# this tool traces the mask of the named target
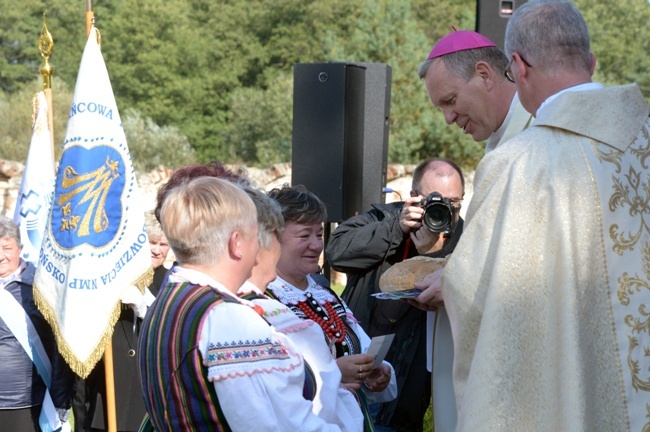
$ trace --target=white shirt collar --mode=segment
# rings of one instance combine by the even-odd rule
[[[569,87],[558,92],[553,95],[549,96],[540,106],[537,111],[535,117],[537,118],[542,110],[552,102],[556,98],[560,95],[564,93],[573,92],[595,90],[602,89],[603,85],[599,83],[595,82],[591,82],[587,83],[581,84],[575,86]]]
[[[210,286],[220,292],[226,293],[231,296],[235,295],[227,289],[227,288],[206,274],[197,270],[185,268],[179,265],[175,265],[173,271],[169,276],[169,280],[172,282],[188,282],[192,284],[199,285]]]
[[[184,282],[188,282],[196,285],[209,286],[221,294],[237,300],[241,303],[250,306],[254,304],[248,300],[240,298],[229,290],[222,284],[218,282],[211,277],[197,270],[185,268],[179,265],[173,266],[173,271],[169,276],[169,281],[175,283]]]
[[[255,285],[251,282],[247,280],[244,283],[239,289],[237,293],[238,296],[242,296],[251,293],[251,292],[256,294],[265,296],[265,295],[261,289],[260,289]]]

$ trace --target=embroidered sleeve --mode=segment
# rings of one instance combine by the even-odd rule
[[[249,376],[260,373],[266,374],[279,371],[289,371],[302,364],[302,358],[293,348],[289,341],[278,333],[251,308],[240,304],[226,303],[215,307],[210,311],[203,324],[199,345],[204,364],[208,369],[208,377],[211,381],[215,381],[240,376]]]

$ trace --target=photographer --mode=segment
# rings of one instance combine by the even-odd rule
[[[347,285],[342,296],[370,337],[395,333],[395,338],[386,359],[394,366],[398,385],[398,398],[390,403],[383,404],[375,420],[376,425],[389,425],[393,430],[421,431],[424,415],[429,405],[431,393],[430,374],[427,370],[426,326],[427,318],[426,313],[403,302],[388,300],[377,300],[370,295],[379,291],[379,277],[394,264],[415,256],[444,257],[452,252],[462,232],[463,222],[458,213],[464,194],[464,181],[462,172],[456,163],[448,159],[432,158],[420,163],[414,171],[411,195],[406,201],[387,204],[375,204],[371,210],[349,219],[337,227],[330,237],[326,250],[327,257],[334,270],[347,273]],[[427,201],[435,206],[448,205],[453,219],[449,233],[433,232],[422,223]],[[439,192],[440,198],[429,197],[434,192]]]

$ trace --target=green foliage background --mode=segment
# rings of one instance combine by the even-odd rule
[[[293,65],[299,62],[351,61],[388,63],[393,69],[389,155],[390,163],[414,163],[434,155],[451,157],[472,169],[483,153],[483,146],[473,142],[456,128],[447,126],[441,113],[431,106],[416,70],[436,40],[450,31],[451,24],[460,29],[474,29],[476,2],[469,0],[363,0],[359,2],[300,0],[95,0],[94,5],[96,23],[102,34],[102,47],[136,168],[146,171],[161,163],[173,167],[193,161],[207,162],[214,159],[265,167],[277,162],[290,160],[291,144]],[[0,153],[0,158],[24,161],[31,132],[31,98],[40,85],[38,70],[41,60],[36,44],[41,31],[43,11],[47,13],[47,24],[56,41],[52,61],[55,67],[54,93],[56,143],[62,143],[70,102],[85,41],[84,2],[64,0],[0,0]],[[638,82],[648,99],[650,95],[650,10],[648,0],[576,0],[590,27],[594,50],[599,60],[595,78],[607,85]]]

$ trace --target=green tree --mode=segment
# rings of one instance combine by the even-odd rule
[[[196,162],[196,155],[187,137],[183,135],[173,126],[159,126],[150,119],[144,117],[131,107],[122,113],[122,121],[135,168],[140,171],[148,171],[160,165],[175,166]],[[3,132],[0,136],[0,159],[19,161],[24,163],[27,157],[32,133],[33,109],[32,98],[42,87],[42,80],[38,77],[14,93],[0,92],[0,124],[4,125]],[[66,131],[69,112],[73,96],[72,90],[57,76],[53,80],[54,143],[55,159],[59,159],[62,152],[62,145]]]
[[[227,125],[232,93],[244,87],[267,89],[281,71],[289,71],[295,62],[322,57],[322,45],[319,41],[320,33],[334,25],[329,19],[352,22],[346,13],[352,8],[347,2],[335,1],[325,7],[319,2],[299,0],[250,0],[244,8],[240,2],[225,2],[165,0],[132,1],[116,0],[96,12],[105,40],[103,48],[116,93],[122,100],[159,124],[177,125],[182,132],[189,137],[201,160],[221,159],[229,162],[237,155],[227,137],[231,130]]]
[[[151,118],[144,117],[133,108],[128,108],[122,118],[122,122],[134,167],[138,171],[149,171],[159,166],[180,166],[197,162],[195,150],[190,146],[188,138],[180,133],[177,127],[169,126],[160,126],[154,123]]]
[[[267,89],[251,88],[241,88],[233,92],[230,106],[228,124],[225,136],[231,147],[233,153],[229,155],[232,160],[246,161],[254,165],[267,165],[291,160],[292,116],[292,90],[293,80],[291,75],[287,72],[279,74]]]
[[[476,16],[476,0],[458,0],[453,2],[437,0],[412,0],[412,10],[419,27],[425,34],[428,39],[431,46],[440,38],[452,31],[452,26],[458,29],[475,30]]]
[[[340,43],[332,49],[332,57],[339,60],[387,63],[392,69],[391,119],[389,143],[389,158],[390,162],[415,163],[432,156],[443,156],[452,158],[465,166],[474,166],[482,154],[482,147],[461,134],[458,128],[447,126],[441,112],[433,108],[417,73],[418,66],[425,59],[432,45],[418,24],[413,13],[410,0],[368,0],[360,17],[355,31],[349,40]]]
[[[15,92],[25,83],[34,79],[37,75],[41,58],[37,46],[37,41],[42,27],[42,11],[37,10],[40,2],[36,0],[27,0],[21,3],[21,7],[16,7],[14,2],[7,0],[0,0],[0,8],[2,12],[0,20],[0,48],[3,52],[0,56],[0,89],[5,92]]]
[[[38,70],[42,61],[37,45],[43,24],[43,13],[47,13],[47,24],[55,43],[51,61],[55,68],[55,74],[69,85],[73,87],[85,40],[84,7],[82,2],[71,2],[63,0],[49,0],[46,5],[42,0],[22,0],[19,6],[12,0],[0,0],[0,48],[2,52],[0,56],[0,90],[7,92],[15,92],[38,76]]]
[[[36,93],[42,89],[42,78],[33,79],[15,93],[0,92],[0,122],[2,133],[0,133],[0,159],[12,160],[24,163],[27,157],[32,133],[33,109],[32,99]],[[55,75],[52,80],[54,139],[54,151],[57,160],[62,151],[61,146],[65,136],[69,111],[72,101],[73,94],[68,85]]]
[[[226,162],[265,163],[287,153],[287,126],[290,122],[290,113],[292,67],[295,63],[340,60],[388,63],[393,71],[390,161],[413,162],[431,155],[447,155],[471,165],[481,154],[480,146],[444,123],[444,118],[431,107],[415,70],[436,40],[450,31],[451,24],[460,29],[474,29],[475,1],[469,0],[448,1],[444,0],[367,0],[363,2],[300,0],[113,0],[95,4],[96,23],[103,36],[102,49],[120,111],[132,108],[161,127],[172,126],[187,138],[201,161],[220,159]],[[13,0],[0,0],[0,101],[4,106],[0,126],[3,147],[9,146],[21,112],[29,134],[31,100],[41,60],[37,47],[44,11],[55,42],[52,60],[56,77],[73,89],[85,41],[84,2],[61,0],[23,0],[18,8]],[[611,0],[576,0],[590,26],[594,51],[599,58],[595,79],[609,85],[636,81],[650,100],[650,6],[646,0],[632,0],[616,3]],[[64,121],[55,123],[56,133],[64,131]],[[65,105],[55,100],[55,115]],[[265,105],[257,108],[249,99]]]
[[[650,100],[650,25],[650,3],[646,0],[630,0],[623,2],[616,2],[609,0],[575,0],[576,5],[581,11],[589,27],[592,45],[591,50],[596,54],[597,64],[594,79],[605,84],[626,84],[637,81],[647,100]]]

